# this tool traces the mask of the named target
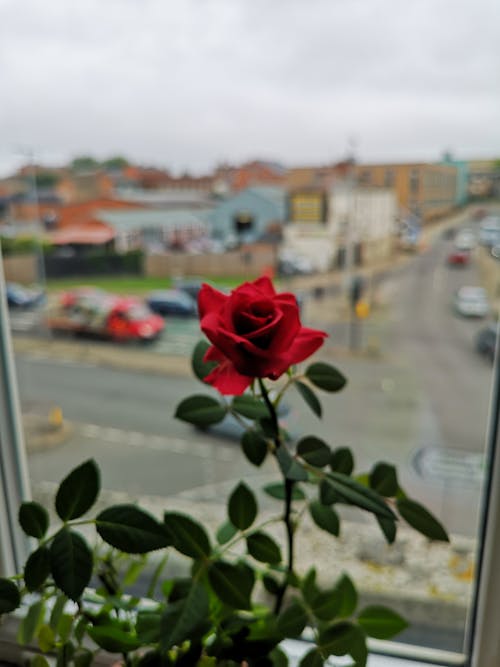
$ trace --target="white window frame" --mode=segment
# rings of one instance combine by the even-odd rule
[[[467,656],[388,642],[371,642],[372,653],[368,662],[369,667],[423,667],[427,665],[460,665],[464,667],[500,667],[500,633],[498,629],[500,614],[500,577],[497,572],[500,561],[500,442],[500,356],[497,342],[494,364],[487,448],[489,462],[483,494],[483,523],[480,529],[477,577],[466,640]],[[17,513],[20,502],[31,497],[21,418],[20,406],[8,314],[2,257],[0,251],[0,576],[9,576],[21,570],[28,553],[28,543],[17,523]],[[291,655],[299,656],[303,649],[297,642],[290,642]],[[5,640],[6,629],[0,627],[0,647]]]

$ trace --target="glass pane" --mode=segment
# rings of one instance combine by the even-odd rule
[[[165,509],[193,514],[213,535],[226,517],[226,498],[240,479],[257,490],[260,507],[270,513],[277,502],[260,490],[278,477],[272,456],[260,468],[245,460],[240,443],[244,427],[232,416],[210,427],[195,427],[173,418],[178,401],[194,393],[219,394],[194,379],[189,356],[201,336],[196,295],[205,281],[226,295],[243,281],[273,274],[277,290],[295,294],[303,325],[329,334],[314,360],[336,365],[349,381],[340,394],[322,394],[323,416],[319,420],[303,392],[290,389],[281,405],[281,417],[292,443],[311,433],[335,448],[351,448],[358,472],[369,472],[377,460],[397,464],[400,485],[409,497],[424,504],[450,532],[451,544],[431,543],[401,523],[396,544],[389,548],[376,520],[340,503],[343,526],[339,540],[316,528],[306,512],[295,563],[300,573],[317,564],[319,582],[327,587],[346,571],[360,588],[363,604],[383,604],[398,610],[411,623],[397,641],[461,654],[474,579],[493,361],[500,303],[500,183],[498,159],[488,153],[495,101],[488,73],[498,41],[492,37],[493,8],[452,8],[456,25],[445,38],[435,27],[446,15],[444,1],[430,14],[415,9],[411,23],[392,1],[376,4],[395,20],[371,29],[380,12],[361,2],[368,28],[361,28],[355,9],[322,3],[315,13],[299,2],[286,14],[267,7],[265,16],[240,2],[209,8],[192,3],[169,13],[155,2],[142,9],[132,3],[117,12],[100,8],[102,29],[95,34],[95,13],[89,8],[70,18],[62,5],[51,14],[32,6],[39,23],[35,37],[47,61],[30,93],[18,89],[19,73],[13,65],[4,87],[5,111],[14,141],[31,147],[0,152],[0,229],[33,498],[50,506],[59,481],[84,459],[95,458],[102,472],[102,504],[138,502],[159,517]],[[17,13],[6,8],[4,25],[21,40],[15,54],[30,53],[32,31]],[[489,91],[468,116],[449,126],[460,101],[456,95],[457,72],[464,97]],[[426,34],[425,57],[406,49],[407,34]],[[42,110],[36,102],[42,72],[50,72]],[[472,18],[476,27],[463,50],[463,33]],[[78,141],[62,127],[86,127]],[[442,104],[440,89],[447,90],[452,103]],[[123,38],[112,40],[118,20]],[[457,154],[440,152],[451,143]]]

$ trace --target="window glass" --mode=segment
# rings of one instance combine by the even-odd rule
[[[281,416],[293,441],[312,433],[335,448],[350,447],[361,472],[380,459],[397,465],[403,489],[430,509],[451,534],[451,544],[431,543],[402,526],[397,543],[389,549],[376,522],[349,508],[341,511],[346,527],[339,540],[313,528],[308,518],[297,554],[298,569],[321,563],[319,575],[325,586],[344,570],[357,582],[365,603],[391,605],[411,622],[397,641],[462,654],[477,561],[481,494],[487,462],[485,452],[500,294],[498,248],[500,241],[499,171],[488,130],[497,119],[490,69],[498,42],[492,28],[500,12],[489,3],[457,9],[451,0],[413,9],[410,18],[394,0],[345,4],[320,2],[318,12],[297,1],[286,10],[228,1],[200,7],[194,0],[175,10],[156,2],[82,6],[73,13],[61,0],[48,9],[32,0],[26,16],[9,2],[0,11],[6,52],[11,54],[4,86],[4,109],[13,145],[0,153],[0,233],[32,497],[48,504],[61,478],[84,459],[94,458],[101,467],[105,501],[140,502],[156,514],[167,508],[195,514],[212,532],[221,523],[229,490],[242,478],[259,489],[276,478],[272,461],[253,467],[241,453],[242,424],[230,418],[208,428],[196,428],[174,419],[176,404],[191,393],[209,392],[193,376],[188,358],[201,335],[194,301],[181,295],[172,309],[153,312],[147,301],[173,288],[194,298],[205,281],[225,294],[242,281],[274,274],[278,290],[295,293],[304,326],[325,330],[329,337],[314,359],[334,364],[349,380],[344,392],[323,397],[324,411],[320,421],[299,391],[286,393]],[[457,118],[461,100],[475,94],[484,102]],[[451,155],[443,165],[439,156],[449,141],[457,152],[456,173]],[[457,23],[445,37],[439,27],[451,11]],[[468,202],[456,202],[459,181],[468,184]],[[119,297],[134,297],[123,310],[111,311]],[[423,48],[410,49],[408,35],[421,36]],[[411,219],[411,240],[404,240],[403,222]],[[313,181],[319,168],[327,175],[319,188]],[[273,502],[263,494],[258,497],[266,510]],[[376,191],[391,188],[382,204]]]

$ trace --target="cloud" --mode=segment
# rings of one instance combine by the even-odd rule
[[[402,3],[395,0],[289,0],[285,3],[237,0],[187,0],[170,4],[159,0],[46,0],[0,0],[0,67],[2,87],[0,126],[5,145],[0,148],[0,164],[7,164],[19,145],[29,146],[41,157],[91,153],[100,156],[121,152],[139,161],[198,171],[211,168],[219,159],[239,160],[260,156],[291,163],[333,161],[345,153],[349,136],[356,135],[359,155],[363,159],[436,158],[446,146],[465,156],[500,154],[500,132],[497,121],[500,110],[500,44],[496,32],[500,17],[500,5],[495,1],[424,0]]]

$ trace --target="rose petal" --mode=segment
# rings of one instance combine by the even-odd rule
[[[208,313],[220,310],[229,298],[228,296],[217,290],[208,284],[204,283],[201,288],[198,295],[198,307],[200,320]]]
[[[252,382],[253,378],[249,376],[238,373],[229,359],[225,359],[205,377],[203,381],[214,387],[223,395],[240,395],[249,387]]]
[[[290,361],[290,365],[298,363],[304,360],[314,353],[323,343],[328,334],[325,332],[318,330],[302,327],[293,342],[287,355]]]

